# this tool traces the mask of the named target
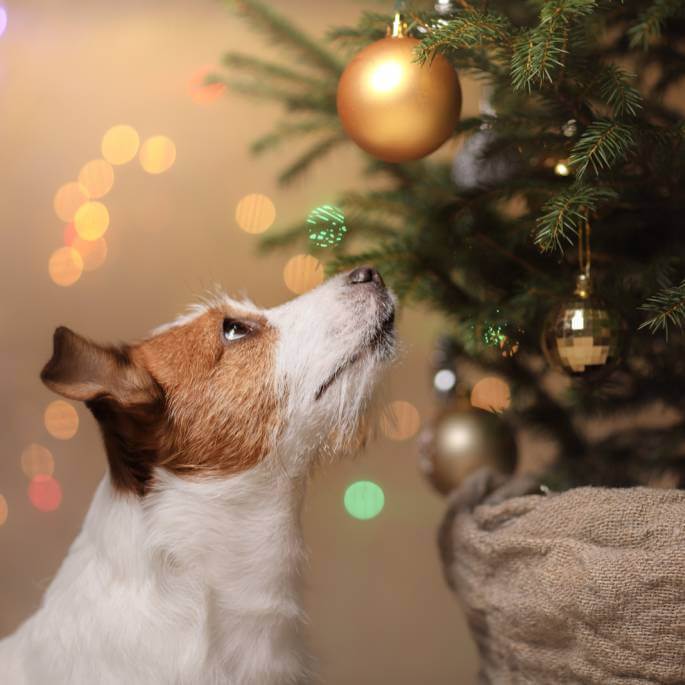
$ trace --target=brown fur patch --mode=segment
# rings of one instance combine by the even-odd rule
[[[147,490],[154,466],[162,466],[179,475],[196,474],[233,474],[252,467],[266,455],[278,424],[278,404],[274,387],[273,370],[276,334],[264,318],[222,308],[214,308],[185,324],[171,328],[136,345],[118,348],[99,346],[65,329],[58,329],[55,335],[55,352],[41,375],[48,386],[67,397],[84,400],[100,424],[107,453],[113,482],[118,488],[142,494]],[[223,320],[231,317],[251,327],[250,335],[227,343],[223,337]]]

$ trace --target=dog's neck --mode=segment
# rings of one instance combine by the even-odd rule
[[[304,482],[259,466],[232,479],[196,481],[180,479],[160,470],[156,475],[156,487],[142,499],[114,492],[108,478],[100,484],[82,531],[49,590],[36,625],[45,625],[47,612],[56,624],[67,614],[73,614],[75,597],[86,615],[82,621],[70,621],[74,631],[67,634],[60,625],[61,642],[70,641],[82,654],[91,646],[96,655],[114,646],[123,650],[131,670],[121,674],[121,681],[154,683],[193,682],[201,672],[206,683],[276,684],[305,682],[307,669],[301,639],[303,616],[299,599],[299,575],[304,554],[299,518]],[[151,664],[157,665],[153,674],[147,670]]]

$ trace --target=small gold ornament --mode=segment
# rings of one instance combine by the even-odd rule
[[[496,414],[472,407],[466,397],[460,397],[453,401],[437,418],[432,427],[425,430],[420,437],[420,468],[433,487],[444,495],[461,485],[465,478],[482,467],[488,467],[505,474],[511,474],[515,470],[517,459],[516,443],[510,427]]]
[[[364,48],[353,58],[342,74],[337,91],[337,107],[343,128],[352,140],[365,151],[383,161],[396,163],[419,159],[436,150],[450,137],[459,118],[461,107],[461,90],[456,71],[444,56],[438,54],[422,65],[417,63],[415,50],[420,41],[406,35],[406,26],[396,14],[391,35]]]
[[[600,299],[592,295],[590,279],[586,274],[579,274],[574,296],[564,301],[551,312],[543,328],[543,350],[550,364],[554,367],[560,369],[573,376],[586,376],[595,371],[609,368],[620,359],[622,324],[620,316],[607,307]]]

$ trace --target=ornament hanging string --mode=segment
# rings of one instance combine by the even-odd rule
[[[578,257],[580,270],[589,280],[591,265],[591,251],[590,242],[591,228],[589,219],[587,213],[586,213],[583,227],[578,231]]]

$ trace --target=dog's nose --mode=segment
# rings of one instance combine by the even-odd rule
[[[368,266],[364,266],[355,269],[349,273],[348,280],[350,284],[356,284],[373,282],[381,286],[385,285],[382,277],[376,269]]]

